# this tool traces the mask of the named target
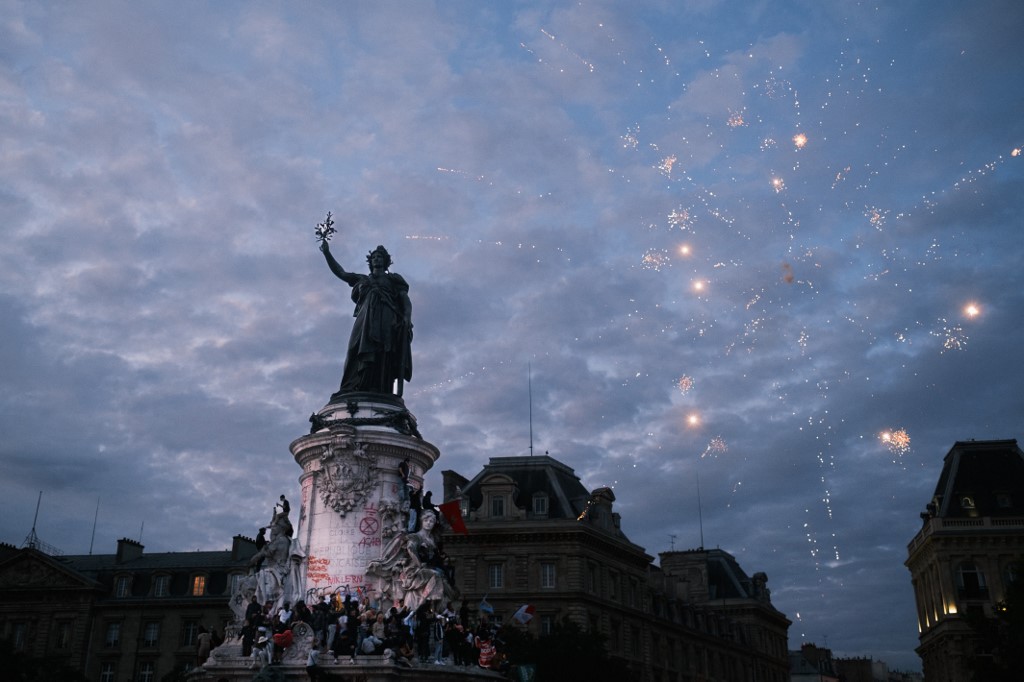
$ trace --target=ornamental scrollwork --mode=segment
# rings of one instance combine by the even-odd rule
[[[366,450],[365,443],[353,443],[352,439],[346,437],[337,439],[325,447],[320,459],[320,472],[323,478],[319,488],[322,502],[343,517],[349,512],[361,506],[377,485],[376,467],[373,457]]]

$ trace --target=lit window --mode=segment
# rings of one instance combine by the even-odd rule
[[[164,597],[168,596],[169,592],[170,576],[166,575],[160,575],[155,578],[153,593],[155,597]]]
[[[119,644],[121,627],[120,623],[109,623],[107,627],[105,639],[105,646],[109,648],[117,647]]]
[[[191,595],[196,596],[201,596],[205,593],[206,577],[201,575],[193,576]]]
[[[140,664],[138,678],[138,682],[154,682],[155,676],[155,664],[152,662],[144,662]]]
[[[155,647],[158,645],[160,629],[160,624],[156,621],[150,621],[145,624],[143,632],[143,647]]]
[[[503,565],[499,563],[493,563],[488,565],[488,584],[490,588],[495,589],[503,588],[504,581],[503,578]]]
[[[115,584],[115,596],[118,598],[123,598],[129,596],[131,580],[129,576],[117,576]]]
[[[111,662],[104,662],[101,666],[100,679],[99,677],[100,682],[114,682],[115,678],[115,663]]]
[[[552,562],[541,562],[540,568],[541,588],[551,589],[555,587],[556,577],[556,565]]]
[[[505,516],[505,500],[504,496],[498,495],[491,496],[491,517],[500,518]]]
[[[546,516],[548,513],[548,498],[546,494],[541,493],[534,496],[533,499],[533,513],[540,516]]]

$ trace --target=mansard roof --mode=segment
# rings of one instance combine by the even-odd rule
[[[546,494],[548,498],[548,519],[576,519],[585,509],[591,494],[583,485],[573,469],[549,456],[494,457],[463,489],[463,495],[468,498],[471,509],[478,508],[483,501],[481,484],[492,476],[501,475],[512,479],[518,490],[518,495],[514,502],[520,508],[527,508],[535,494]]]
[[[957,441],[945,457],[944,463],[929,510],[933,515],[943,518],[1014,517],[1024,516],[1024,455],[1014,438],[1009,440]]]

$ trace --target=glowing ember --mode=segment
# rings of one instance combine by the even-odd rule
[[[642,256],[641,265],[644,269],[659,271],[664,267],[668,266],[670,262],[668,253],[659,249],[650,249]]]
[[[979,307],[973,303],[969,303],[964,309],[964,313],[967,317],[971,318],[975,318],[979,315],[981,311]]]
[[[793,136],[792,140],[794,144],[797,149],[802,149],[806,145],[808,138],[804,133],[799,133]]]
[[[906,454],[909,450],[911,440],[909,435],[904,429],[897,429],[899,430],[885,431],[880,434],[880,440],[893,454],[900,455]]]
[[[692,389],[694,385],[694,381],[692,377],[685,375],[683,375],[678,381],[677,385],[681,393],[684,395]]]
[[[679,251],[680,255],[687,256],[691,255],[691,248],[688,244],[684,244],[679,247]]]
[[[700,425],[700,419],[699,415],[695,413],[692,413],[687,416],[686,420],[688,425],[692,427]]]
[[[784,180],[780,177],[776,177],[771,178],[771,183],[772,187],[776,193],[782,192],[785,188],[785,184]]]
[[[717,436],[711,440],[704,451],[701,456],[703,458],[707,456],[717,456],[717,455],[728,451],[728,447],[725,441],[719,436]]]

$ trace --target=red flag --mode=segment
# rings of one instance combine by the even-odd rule
[[[438,508],[444,516],[455,533],[468,534],[468,530],[464,522],[461,512],[460,500],[453,500],[442,504]]]

